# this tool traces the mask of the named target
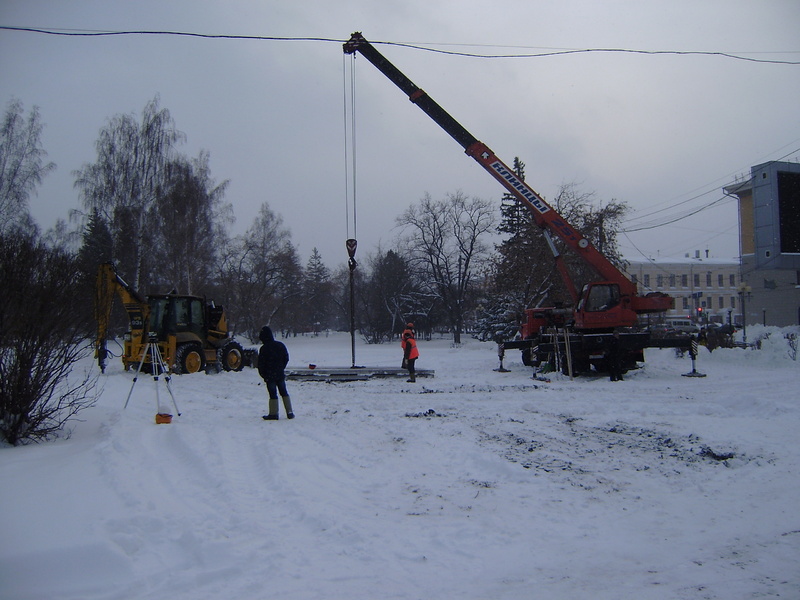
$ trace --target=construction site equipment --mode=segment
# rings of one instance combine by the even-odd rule
[[[643,349],[654,345],[683,347],[689,340],[661,340],[652,344],[649,333],[635,331],[640,315],[665,312],[674,306],[674,298],[662,293],[639,295],[636,285],[508,166],[500,160],[488,146],[478,140],[429,96],[382,55],[360,32],[355,32],[343,46],[345,53],[362,55],[407,95],[409,99],[464,148],[466,154],[475,160],[528,210],[543,233],[553,254],[556,267],[571,297],[572,306],[529,309],[521,329],[521,339],[504,343],[505,348],[518,348],[522,350],[524,363],[536,366],[554,357],[560,369],[573,375],[590,369],[607,371],[610,344],[614,331],[619,332],[625,371],[644,359]],[[557,237],[599,275],[599,279],[587,284],[578,291],[559,252],[553,242],[553,236]]]
[[[168,408],[162,404],[158,385],[160,373],[165,373],[164,380],[167,390],[172,400],[172,404],[177,415],[181,416],[175,397],[170,384],[171,378],[168,373],[168,369],[160,353],[157,341],[157,336],[154,334],[150,334],[148,343],[140,361],[133,379],[132,384],[123,409],[127,408],[139,375],[146,360],[152,365],[153,380],[155,384],[157,412],[155,416],[155,420],[156,424],[168,424],[172,422],[172,415]]]
[[[223,307],[201,297],[175,294],[151,295],[143,297],[120,277],[113,263],[104,263],[99,266],[95,290],[95,318],[97,325],[97,334],[95,342],[95,356],[103,373],[108,359],[107,340],[114,298],[118,295],[128,316],[128,330],[123,339],[122,361],[126,371],[140,363],[153,373],[158,373],[159,365],[147,351],[150,343],[157,344],[159,356],[170,371],[180,374],[194,373],[205,370],[210,373],[215,370],[238,371],[255,360],[255,351],[244,349],[241,344],[229,335],[226,315]]]

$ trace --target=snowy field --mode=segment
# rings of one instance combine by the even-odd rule
[[[447,340],[420,341],[419,369],[435,369],[436,377],[407,384],[404,378],[342,383],[288,381],[297,419],[265,423],[266,392],[255,371],[173,377],[172,386],[182,415],[166,425],[155,425],[156,382],[142,374],[124,411],[132,379],[116,358],[101,379],[104,388],[96,406],[83,413],[68,439],[0,451],[0,596],[4,600],[82,600],[545,599],[697,599],[800,598],[800,362],[790,360],[785,340],[777,335],[760,350],[702,350],[696,367],[707,378],[686,378],[692,363],[668,350],[648,351],[646,366],[617,383],[601,377],[534,381],[516,351],[505,356],[506,373],[499,373],[495,346],[470,340],[457,349]],[[290,367],[351,365],[350,342],[347,335],[289,338]],[[397,367],[402,356],[399,345],[359,346],[357,365]],[[170,402],[162,379],[161,400]]]

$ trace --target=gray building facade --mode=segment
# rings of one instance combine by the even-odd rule
[[[771,162],[751,167],[750,179],[730,184],[724,188],[725,194],[738,197],[741,283],[738,292],[745,306],[744,317],[747,323],[762,323],[766,325],[787,326],[800,324],[800,163]]]

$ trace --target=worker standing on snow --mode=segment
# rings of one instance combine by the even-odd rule
[[[401,346],[404,352],[403,363],[403,367],[409,371],[409,378],[406,382],[415,382],[415,363],[419,355],[414,333],[413,323],[408,323],[401,337]]]
[[[607,360],[610,378],[610,381],[623,381],[623,360],[621,344],[619,332],[615,330],[609,344]]]
[[[275,340],[272,331],[268,326],[264,326],[261,330],[259,338],[262,343],[258,358],[258,372],[266,384],[269,398],[268,403],[268,414],[263,416],[263,420],[278,420],[279,416],[278,393],[281,395],[288,419],[293,419],[294,417],[290,396],[287,390],[284,371],[289,359],[288,351],[283,343]]]

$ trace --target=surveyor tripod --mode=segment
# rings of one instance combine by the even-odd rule
[[[156,420],[157,423],[170,423],[172,415],[170,414],[168,409],[162,409],[158,383],[160,374],[164,372],[164,380],[177,415],[181,416],[173,393],[170,385],[171,379],[167,365],[164,361],[158,346],[156,335],[151,333],[148,338],[149,340],[135,374],[133,380],[124,408],[128,408],[127,407],[140,373],[148,356],[150,357],[150,367],[152,371],[156,390],[157,411]]]

